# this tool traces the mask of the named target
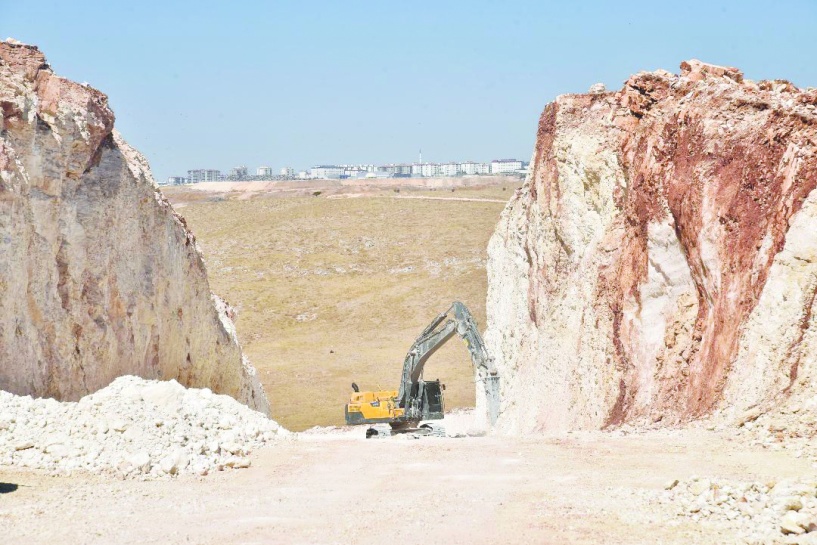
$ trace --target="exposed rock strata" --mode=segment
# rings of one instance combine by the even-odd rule
[[[633,75],[620,91],[559,96],[541,115],[531,177],[508,204],[489,246],[488,342],[503,376],[503,413],[499,424],[507,431],[601,428],[626,422],[679,422],[720,410],[768,409],[793,396],[813,395],[817,342],[813,308],[817,291],[817,90],[801,90],[786,81],[748,82],[738,70],[691,61],[682,63],[680,76],[661,71]]]
[[[38,48],[8,41],[0,43],[0,107],[3,117],[0,138],[0,390],[73,401],[110,383],[116,377],[129,374],[151,379],[175,379],[185,386],[212,388],[265,413],[270,407],[253,369],[243,357],[225,304],[211,296],[203,261],[183,220],[157,190],[145,160],[113,130],[114,116],[103,93],[54,75]]]

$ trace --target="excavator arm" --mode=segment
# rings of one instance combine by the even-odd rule
[[[467,307],[459,301],[455,301],[449,309],[436,317],[414,342],[405,359],[398,398],[398,405],[405,410],[405,419],[410,420],[421,420],[424,414],[424,382],[422,378],[425,364],[432,355],[451,338],[457,334],[464,340],[468,348],[476,373],[476,381],[482,383],[485,390],[489,422],[493,425],[498,417],[499,407],[499,378],[492,359],[487,351],[474,319]]]

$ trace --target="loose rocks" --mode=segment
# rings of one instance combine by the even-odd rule
[[[204,475],[214,470],[249,467],[248,455],[252,450],[288,433],[275,422],[237,402],[229,396],[213,394],[209,389],[186,389],[175,381],[150,381],[127,375],[116,380],[106,388],[73,403],[61,403],[51,399],[37,399],[0,392],[0,464],[47,470],[59,475],[81,470],[132,478],[153,478],[189,473]]]
[[[783,535],[798,535],[817,531],[817,481],[785,481],[764,483],[731,481],[722,479],[691,478],[661,492],[659,502],[674,509],[676,516],[690,518],[695,521],[710,521],[724,523],[737,529],[747,537],[749,543],[764,543],[781,539]]]

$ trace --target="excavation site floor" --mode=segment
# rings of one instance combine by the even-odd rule
[[[673,515],[650,498],[663,492],[666,482],[696,476],[757,480],[807,478],[815,474],[810,462],[785,451],[777,452],[744,445],[734,434],[696,429],[635,434],[588,433],[518,439],[494,437],[363,439],[364,428],[299,434],[253,453],[251,468],[161,481],[122,481],[107,477],[84,475],[57,477],[0,468],[0,534],[4,543],[186,543],[211,544],[294,543],[336,544],[397,543],[451,544],[552,543],[740,543],[734,530],[712,522],[697,522]]]

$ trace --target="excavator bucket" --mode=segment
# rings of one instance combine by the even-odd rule
[[[491,427],[495,425],[499,415],[500,405],[500,387],[499,376],[495,375],[490,375],[484,378],[484,385],[485,389],[488,421]]]

